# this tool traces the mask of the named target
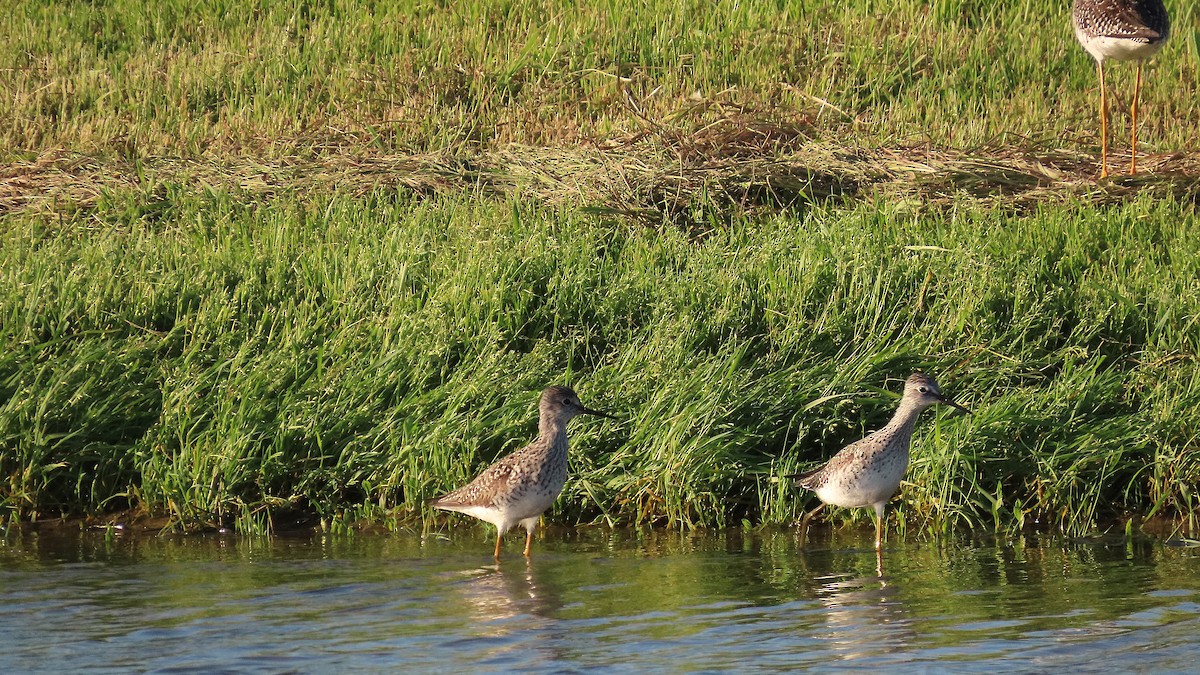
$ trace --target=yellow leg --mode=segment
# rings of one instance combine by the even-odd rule
[[[1107,132],[1108,120],[1106,90],[1103,64],[1103,60],[1097,60],[1101,94],[1100,103],[1100,111],[1102,150],[1100,179],[1105,179],[1108,175],[1107,162]]]
[[[876,534],[875,547],[877,551],[881,550],[884,516],[884,510],[885,506],[883,503],[875,505],[876,519]]]
[[[533,531],[528,529],[526,543],[524,551],[524,555],[527,559],[530,557],[532,541],[533,541]]]
[[[809,523],[813,516],[815,516],[825,505],[824,503],[820,503],[817,507],[807,513],[802,519],[799,528],[799,536],[801,545],[804,545],[806,541],[806,536]]]
[[[502,534],[498,532],[496,540],[494,555],[495,560],[498,561],[500,560]]]
[[[1138,60],[1136,70],[1135,86],[1131,111],[1132,122],[1132,130],[1130,175],[1136,174],[1137,141],[1138,129],[1138,103],[1140,91],[1142,75],[1142,62]]]

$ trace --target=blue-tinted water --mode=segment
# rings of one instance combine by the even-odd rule
[[[994,541],[894,542],[883,554],[882,577],[867,532],[824,532],[802,550],[791,532],[682,534],[657,532],[552,531],[536,543],[532,562],[520,557],[520,537],[513,537],[500,567],[491,562],[489,534],[479,527],[424,537],[398,534],[253,540],[227,536],[171,537],[13,536],[0,547],[0,669],[4,672],[278,672],[647,671],[772,671],[788,669],[984,672],[1194,671],[1200,663],[1200,549],[1167,546],[1153,540],[1076,542],[1052,538]]]

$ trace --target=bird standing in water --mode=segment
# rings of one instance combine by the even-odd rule
[[[574,391],[564,386],[552,386],[543,390],[539,404],[539,436],[535,441],[492,464],[467,485],[430,502],[434,508],[464,513],[494,525],[497,530],[494,557],[499,561],[503,534],[519,523],[527,530],[524,556],[529,557],[534,532],[541,514],[550,507],[561,492],[566,480],[568,458],[567,423],[578,414],[585,414],[613,418],[609,414],[590,409],[582,405]]]
[[[908,465],[912,431],[921,412],[932,405],[945,404],[969,414],[968,410],[943,394],[934,378],[917,372],[907,379],[899,406],[891,420],[886,426],[860,440],[845,447],[824,465],[814,470],[790,476],[798,486],[814,491],[822,503],[803,517],[800,527],[801,542],[811,518],[827,504],[848,508],[872,506],[876,516],[876,550],[881,548],[884,507],[897,490]]]

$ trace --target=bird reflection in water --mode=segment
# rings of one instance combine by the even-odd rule
[[[522,564],[510,564],[463,570],[459,579],[449,584],[447,591],[458,598],[454,614],[467,619],[462,624],[468,634],[449,642],[476,654],[477,664],[494,666],[506,670],[523,670],[538,669],[549,663],[563,663],[569,654],[563,653],[570,641],[566,630],[555,615],[562,607],[561,590],[541,573],[554,568],[546,559],[535,562],[527,560]]]
[[[881,574],[873,576],[832,575],[815,579],[821,584],[816,590],[816,597],[825,608],[824,617],[826,628],[823,638],[829,641],[831,649],[846,659],[853,659],[903,648],[911,644],[915,636],[908,610],[898,595],[898,587]]]
[[[454,584],[455,589],[466,605],[476,624],[485,633],[503,634],[513,629],[510,620],[522,617],[543,620],[553,619],[553,615],[562,605],[559,588],[544,578],[538,565],[527,559],[523,564],[496,565],[466,571],[470,576]],[[525,629],[530,627],[530,623],[522,622],[520,628]]]

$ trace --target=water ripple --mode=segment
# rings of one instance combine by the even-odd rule
[[[1200,558],[1193,550],[1143,546],[1139,554],[1043,543],[994,546],[913,544],[887,553],[883,576],[875,573],[874,551],[848,546],[820,550],[798,549],[790,536],[765,534],[731,543],[737,532],[689,538],[687,547],[652,546],[612,533],[606,545],[573,548],[565,542],[546,541],[542,557],[482,566],[479,550],[394,537],[339,544],[332,552],[323,540],[233,554],[228,541],[208,548],[193,541],[140,543],[137,551],[118,549],[82,562],[42,541],[35,551],[0,550],[0,660],[6,672],[171,673],[474,671],[580,672],[597,668],[613,671],[767,671],[818,666],[823,670],[885,668],[904,671],[1036,672],[1065,667],[1112,670],[1189,670],[1200,658]]]

